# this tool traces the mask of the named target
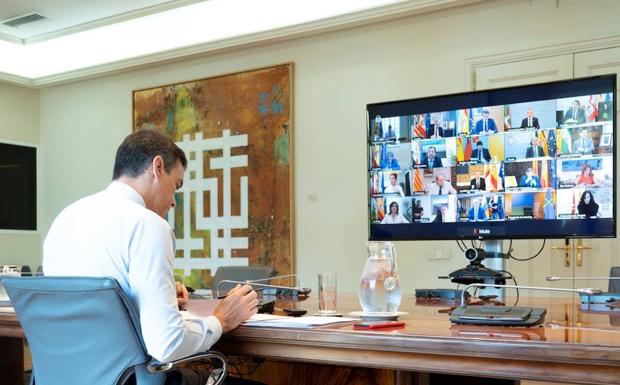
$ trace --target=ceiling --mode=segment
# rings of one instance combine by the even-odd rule
[[[188,0],[0,0],[0,77],[0,81],[32,87],[40,87],[129,69],[190,56],[204,55],[231,49],[241,49],[268,42],[282,41],[416,14],[465,5],[486,0],[335,0]],[[43,15],[45,19],[14,27],[1,24],[32,13]]]
[[[47,39],[57,36],[116,22],[163,11],[197,2],[200,0],[0,0],[0,39],[16,42],[30,43]],[[45,19],[15,27],[2,25],[3,22],[27,15],[35,12],[47,18]]]

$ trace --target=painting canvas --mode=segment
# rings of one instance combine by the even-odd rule
[[[217,268],[224,266],[266,265],[275,267],[278,275],[294,273],[291,164],[292,160],[292,63],[250,71],[141,90],[133,91],[133,130],[146,129],[160,130],[170,136],[186,154],[188,163],[183,185],[176,195],[177,206],[170,211],[168,218],[176,236],[175,274],[183,275],[185,284],[197,288],[209,288]]]

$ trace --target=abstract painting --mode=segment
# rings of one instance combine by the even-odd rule
[[[198,288],[209,288],[216,270],[222,266],[237,266],[260,265],[275,266],[277,275],[292,274],[294,270],[292,196],[292,76],[293,64],[282,65],[181,83],[133,91],[133,130],[153,129],[165,132],[186,154],[188,162],[183,185],[176,195],[177,206],[171,210],[167,218],[176,236],[175,274],[183,275],[186,285]]]

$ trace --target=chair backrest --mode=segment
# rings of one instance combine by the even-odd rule
[[[275,276],[275,269],[270,266],[223,266],[218,268],[212,282],[213,295],[215,296],[218,283],[223,280],[245,281],[269,278]],[[224,283],[220,287],[220,293],[225,293],[236,285]]]
[[[165,376],[146,374],[145,365],[149,358],[142,340],[138,315],[135,309],[114,278],[68,277],[5,277],[2,281],[9,295],[30,346],[36,385],[86,384],[93,385],[113,385],[122,383],[135,371],[137,385],[150,384],[163,384]]]
[[[613,293],[620,293],[620,279],[616,279],[614,280],[609,280],[608,291],[608,292]],[[615,266],[617,267],[611,267],[610,272],[610,277],[620,277],[620,266]]]

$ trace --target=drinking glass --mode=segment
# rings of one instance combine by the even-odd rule
[[[337,286],[337,273],[319,273],[318,277],[319,297],[319,315],[333,315],[337,314],[336,310]]]

